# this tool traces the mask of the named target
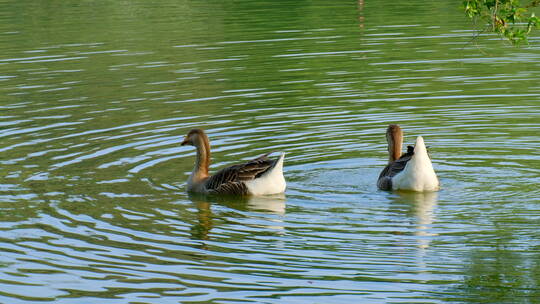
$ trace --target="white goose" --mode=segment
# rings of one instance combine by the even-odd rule
[[[378,179],[377,186],[382,190],[401,190],[424,191],[439,191],[440,183],[434,170],[422,136],[418,136],[414,147],[408,145],[407,152],[402,154],[403,133],[399,125],[389,125],[386,134],[388,144],[389,160],[388,164],[381,173]]]
[[[281,193],[285,191],[286,183],[283,174],[284,153],[282,153],[276,161],[267,157],[270,153],[265,154],[257,158],[242,164],[235,165],[221,169],[213,175],[209,177],[210,153],[210,144],[207,136],[202,129],[192,129],[186,136],[181,145],[191,145],[196,147],[197,151],[197,155],[194,169],[187,182],[187,189],[189,192],[242,195],[260,195]]]

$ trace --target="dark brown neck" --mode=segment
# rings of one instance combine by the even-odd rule
[[[390,163],[400,158],[401,157],[403,140],[403,133],[401,129],[398,125],[390,125],[387,131],[388,150],[389,154],[389,161]]]
[[[205,135],[199,136],[196,146],[197,154],[195,166],[194,173],[198,179],[202,179],[208,177],[209,175],[210,155],[211,157],[210,147],[208,139]]]

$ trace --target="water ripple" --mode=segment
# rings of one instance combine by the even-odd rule
[[[538,103],[537,72],[529,66],[539,58],[535,48],[509,49],[488,39],[489,51],[485,55],[469,42],[471,33],[456,15],[439,26],[423,24],[445,5],[432,3],[425,10],[414,9],[419,24],[411,24],[405,1],[383,10],[367,3],[311,5],[288,3],[288,11],[266,3],[188,4],[165,2],[157,7],[138,3],[116,9],[116,5],[75,6],[58,3],[50,10],[37,3],[5,3],[23,19],[0,14],[0,23],[8,26],[1,36],[9,40],[0,59],[2,88],[0,165],[3,179],[0,188],[2,259],[0,302],[23,303],[42,301],[119,303],[136,302],[173,302],[346,303],[364,301],[371,303],[406,302],[443,303],[486,288],[505,290],[506,284],[483,286],[486,277],[515,278],[515,270],[534,265],[537,244],[530,241],[537,231],[539,160],[537,153]],[[215,198],[185,194],[186,180],[194,165],[195,149],[179,145],[190,128],[205,128],[212,143],[212,171],[274,150],[287,152],[285,171],[289,187],[284,195],[259,198]],[[405,144],[411,144],[417,135],[425,136],[443,190],[425,194],[377,191],[375,181],[387,161],[385,130],[388,123],[401,123],[405,132]],[[537,275],[525,271],[515,285],[528,292]],[[503,298],[486,297],[489,302],[510,302]],[[499,261],[495,271],[489,270],[490,261]],[[144,11],[152,25],[138,17]]]

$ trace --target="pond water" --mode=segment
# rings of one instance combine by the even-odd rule
[[[534,303],[540,296],[540,160],[539,149],[540,113],[540,41],[533,37],[530,46],[515,48],[488,34],[474,40],[474,26],[465,18],[456,1],[271,1],[267,0],[215,1],[28,1],[0,0],[0,303],[449,303]],[[287,152],[285,175],[289,186],[283,196],[213,199],[188,195],[184,189],[194,161],[194,148],[179,146],[188,130],[195,127],[207,129],[213,149],[213,170],[272,151]],[[420,194],[377,191],[375,180],[387,161],[385,129],[389,123],[398,123],[404,128],[406,145],[423,134],[442,185],[440,192]]]

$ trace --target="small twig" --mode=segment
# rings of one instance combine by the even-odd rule
[[[475,32],[475,33],[471,39],[462,47],[462,52],[464,48],[473,42],[476,41],[481,34],[488,31],[489,27],[489,25],[487,25],[483,30]],[[474,43],[474,44],[479,51],[485,55],[487,55],[487,53],[482,50],[479,46],[478,43]],[[474,25],[476,25],[476,20],[474,20]]]
[[[492,13],[492,18],[493,30],[495,33],[496,28],[497,16],[499,0],[496,0],[495,3],[495,7]]]

